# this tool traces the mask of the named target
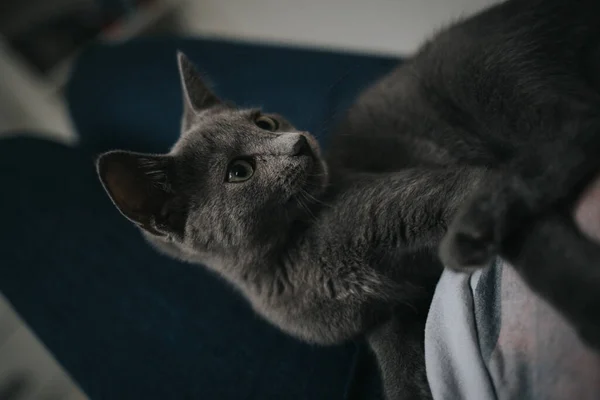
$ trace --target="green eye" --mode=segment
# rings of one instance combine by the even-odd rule
[[[249,179],[253,176],[254,172],[254,167],[248,160],[238,159],[231,162],[228,167],[226,180],[227,182],[236,183],[243,182]]]

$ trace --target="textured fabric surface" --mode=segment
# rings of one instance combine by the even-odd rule
[[[440,400],[464,399],[469,400],[535,400],[539,399],[556,400],[572,399],[593,400],[600,398],[600,357],[585,346],[568,323],[551,307],[528,288],[510,265],[499,261],[494,266],[470,275],[448,271],[444,272],[438,285],[427,321],[425,345],[427,371],[434,398]]]
[[[475,310],[475,298],[472,288],[472,281],[477,282],[481,276],[481,270],[472,275],[445,270],[437,286],[427,320],[425,334],[425,354],[427,375],[434,399],[494,400],[494,389],[487,370],[478,339],[478,328]],[[490,296],[481,303],[489,302],[494,296]]]

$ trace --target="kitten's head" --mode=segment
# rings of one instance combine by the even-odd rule
[[[218,99],[202,81],[198,73],[188,59],[180,52],[178,60],[184,95],[184,107],[181,135],[169,153],[161,155],[114,151],[102,154],[96,163],[100,179],[111,199],[123,215],[140,227],[148,238],[163,251],[180,258],[205,261],[254,252],[258,249],[266,251],[285,238],[293,222],[306,217],[304,203],[321,195],[327,183],[327,171],[316,140],[307,133],[296,130],[289,122],[277,115],[261,113],[259,109],[239,109]]]

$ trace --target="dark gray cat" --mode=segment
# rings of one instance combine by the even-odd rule
[[[595,156],[600,150],[600,96],[593,72],[599,71],[600,3],[596,1],[512,0],[438,33],[418,54],[364,93],[357,101],[334,138],[329,155],[324,159],[315,140],[307,132],[299,132],[280,116],[236,108],[219,100],[205,85],[185,55],[178,55],[185,102],[181,136],[169,154],[158,155],[113,151],[98,158],[99,176],[114,203],[162,253],[209,267],[236,286],[260,314],[286,332],[311,343],[334,344],[366,333],[381,367],[386,394],[389,399],[429,399],[423,356],[423,327],[431,296],[442,268],[436,252],[442,242],[442,260],[453,269],[481,266],[498,254],[510,260],[530,285],[565,315],[591,344],[600,344],[600,247],[581,236],[567,212],[600,163]]]

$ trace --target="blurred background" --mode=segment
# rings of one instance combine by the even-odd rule
[[[67,104],[66,89],[74,62],[87,47],[96,43],[125,43],[143,36],[164,35],[223,40],[243,43],[274,44],[295,48],[318,49],[339,53],[397,58],[410,55],[429,34],[456,18],[470,14],[491,4],[493,0],[180,0],[1,0],[0,5],[0,139],[26,133],[71,145],[78,143],[78,135]],[[84,399],[85,395],[34,335],[5,297],[0,294],[0,400],[35,398],[52,399]],[[0,243],[0,269],[19,268],[13,263],[3,263],[2,247]],[[0,195],[8,196],[9,190]]]
[[[141,35],[167,31],[183,35],[269,43],[363,53],[405,56],[413,52],[428,35],[456,18],[470,14],[494,2],[493,0],[230,0],[3,0],[0,5],[0,132],[18,129],[42,129],[68,140],[75,137],[67,117],[60,90],[66,80],[71,63],[81,49],[91,41],[126,41]]]

